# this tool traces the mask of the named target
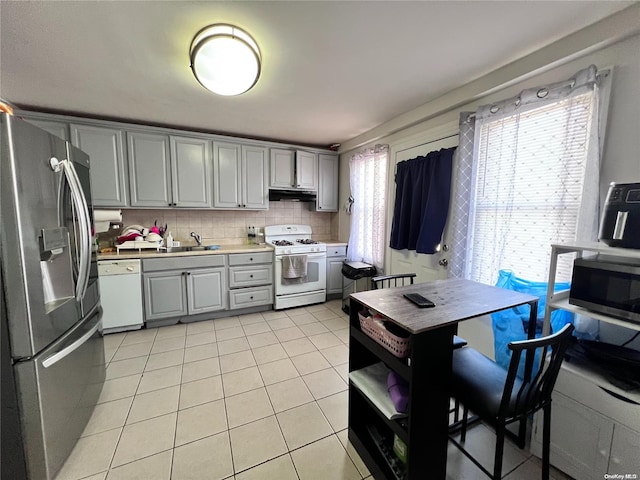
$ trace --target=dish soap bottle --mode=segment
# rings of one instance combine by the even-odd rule
[[[168,248],[172,248],[174,245],[173,238],[171,233],[170,231],[167,235],[165,242],[166,242],[166,247]]]

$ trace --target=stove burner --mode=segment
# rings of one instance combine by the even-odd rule
[[[301,244],[308,245],[314,244],[318,244],[320,242],[310,239],[297,239],[296,242]]]
[[[292,246],[293,244],[293,243],[287,240],[274,240],[272,243],[276,246]]]

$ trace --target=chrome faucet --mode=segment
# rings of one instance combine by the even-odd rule
[[[198,246],[200,246],[202,245],[202,241],[201,237],[198,233],[192,232],[191,231],[190,236],[194,238]]]

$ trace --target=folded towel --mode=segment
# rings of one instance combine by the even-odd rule
[[[409,388],[407,382],[395,372],[391,371],[387,377],[387,383],[389,394],[397,412],[402,413],[406,413],[408,409],[409,397]]]
[[[292,255],[288,256],[282,256],[282,279],[291,279],[303,277],[307,277],[307,255]]]

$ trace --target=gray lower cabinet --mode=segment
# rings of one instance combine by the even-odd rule
[[[273,304],[273,254],[269,252],[260,252],[258,253],[236,254],[229,254],[229,309],[235,309],[246,308]]]
[[[332,294],[342,294],[343,290],[343,281],[342,268],[343,264],[346,259],[346,246],[342,245],[335,246],[327,245],[326,269],[327,273],[326,277],[327,281],[327,295]]]
[[[224,310],[227,308],[226,294],[227,290],[226,280],[225,255],[212,255],[210,256],[178,257],[163,259],[156,258],[143,260],[143,281],[145,316],[145,321],[149,321]]]
[[[89,155],[90,159],[90,173],[93,207],[125,207],[129,205],[129,201],[127,185],[127,164],[124,146],[124,131],[116,128],[75,124],[70,124],[70,131],[71,143]]]

